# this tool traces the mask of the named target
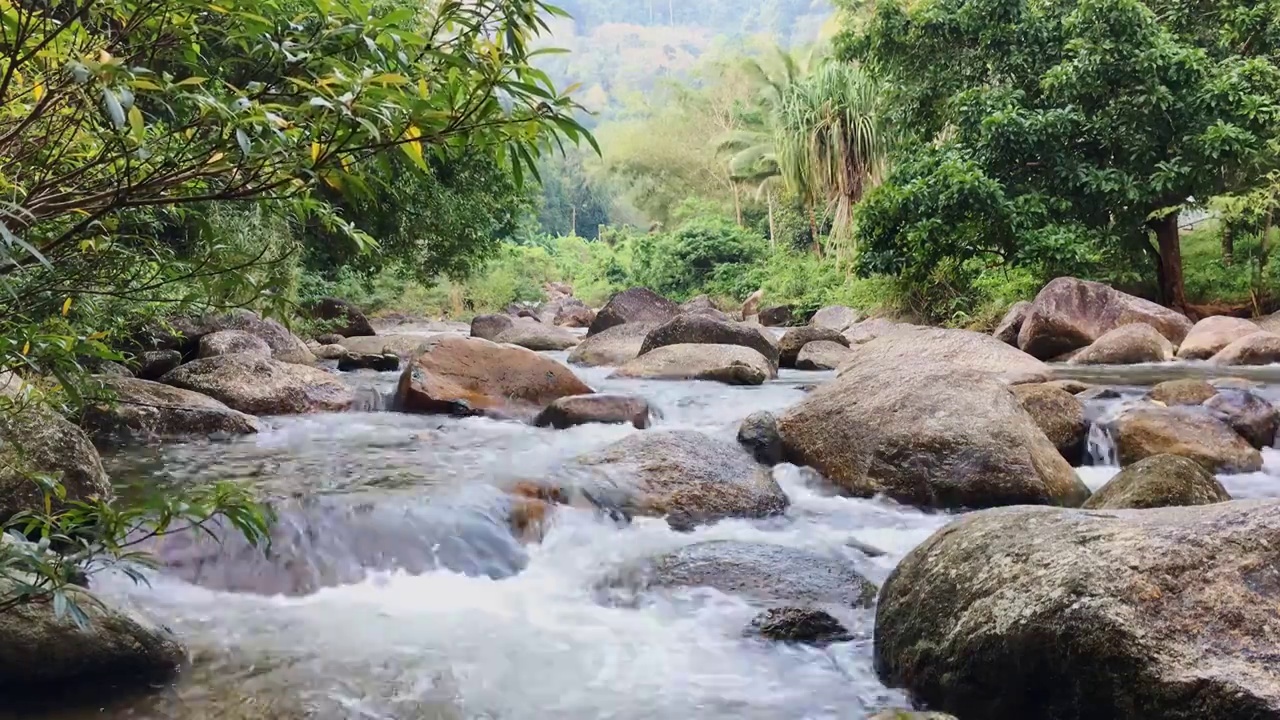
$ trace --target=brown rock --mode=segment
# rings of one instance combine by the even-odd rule
[[[1089,345],[1111,330],[1130,323],[1144,323],[1151,326],[1175,345],[1181,342],[1193,326],[1185,316],[1154,303],[1117,291],[1104,284],[1061,276],[1047,284],[1035,298],[1019,332],[1018,348],[1040,359],[1052,358]]]
[[[1269,332],[1258,332],[1232,342],[1212,357],[1209,362],[1216,365],[1225,366],[1248,365],[1266,365],[1280,362],[1280,335]]]
[[[1179,346],[1177,353],[1178,359],[1193,360],[1201,360],[1208,359],[1233,342],[1249,335],[1259,332],[1260,328],[1254,323],[1244,319],[1226,316],[1212,316],[1203,319],[1196,323]]]
[[[764,295],[764,289],[758,289],[749,296],[742,304],[740,310],[740,314],[743,320],[759,314],[760,309],[760,305]]]
[[[428,340],[421,355],[404,369],[397,392],[396,406],[408,412],[428,413],[479,414],[530,418],[554,400],[564,396],[588,394],[592,392],[570,369],[551,359],[524,348],[494,343],[480,339],[441,335]]]
[[[87,405],[82,423],[96,444],[102,447],[132,444],[147,444],[215,434],[239,435],[257,433],[260,428],[257,418],[230,408],[223,403],[199,393],[141,379],[99,377],[105,388],[114,395],[114,401]]]
[[[1169,406],[1182,405],[1199,405],[1216,394],[1218,390],[1204,380],[1190,378],[1162,382],[1154,386],[1147,396],[1151,399]]]
[[[1227,425],[1200,409],[1179,406],[1171,408],[1143,407],[1128,410],[1121,414],[1113,426],[1121,465],[1126,466],[1157,454],[1171,454],[1186,457],[1195,461],[1211,472],[1252,472],[1262,468],[1261,454]]]
[[[515,320],[510,314],[489,314],[487,315],[478,315],[472,319],[470,327],[470,336],[473,337],[492,341],[501,333],[513,327]]]
[[[829,341],[838,343],[847,348],[852,344],[840,331],[833,328],[815,325],[792,328],[786,332],[778,342],[779,360],[779,366],[787,368],[794,368],[801,350],[806,344],[817,341]]]
[[[524,319],[517,319],[511,328],[502,331],[492,341],[501,344],[510,344],[537,351],[556,351],[565,350],[577,345],[581,341],[578,336],[560,327]]]
[[[251,354],[230,354],[201,359],[183,365],[160,378],[165,384],[207,395],[235,410],[253,415],[277,415],[344,411],[354,402],[354,393],[331,373],[312,367],[282,362]]]
[[[334,360],[339,359],[350,352],[345,346],[337,344],[331,345],[322,345],[312,348],[312,352],[318,360]]]
[[[239,330],[225,330],[207,334],[200,338],[199,345],[198,357],[203,358],[235,353],[243,353],[254,354],[269,358],[273,354],[270,346],[263,340],[255,335]]]
[[[1018,336],[1025,318],[1033,305],[1028,301],[1019,301],[1012,305],[994,331],[993,336],[1009,345],[1017,346]]]
[[[766,327],[781,327],[790,325],[793,321],[793,311],[791,307],[787,306],[771,306],[760,309],[758,316],[760,324]]]
[[[1127,467],[1109,481],[1082,506],[1086,509],[1145,509],[1163,507],[1200,505],[1229,501],[1231,497],[1216,478],[1195,461],[1175,455],[1154,455]]]
[[[985,334],[967,331],[899,325],[895,330],[852,347],[851,364],[859,364],[869,359],[885,358],[888,363],[902,367],[943,363],[956,368],[968,368],[995,375],[1009,383],[1044,382],[1051,374],[1051,370],[1042,362]]]
[[[815,371],[835,370],[852,357],[854,353],[847,346],[840,343],[824,340],[807,343],[800,352],[795,367],[800,370]]]
[[[1074,465],[1080,462],[1084,452],[1088,429],[1084,404],[1073,395],[1051,384],[1019,384],[1012,388],[1021,405],[1068,462]]]
[[[632,288],[615,294],[597,314],[588,331],[588,336],[593,336],[619,324],[640,322],[659,324],[666,322],[679,313],[678,305],[646,288]]]
[[[535,426],[561,429],[591,423],[614,424],[630,424],[640,430],[649,427],[650,411],[648,402],[643,397],[613,394],[589,394],[562,397],[555,400],[538,415],[534,422]]]
[[[357,306],[349,301],[332,297],[325,297],[316,302],[312,309],[312,315],[317,319],[329,321],[333,328],[333,332],[344,337],[371,336],[376,334],[370,322]]]
[[[753,349],[739,345],[699,344],[680,344],[660,347],[624,364],[615,371],[612,377],[676,380],[709,380],[735,385],[758,385],[776,376],[776,371],[768,359]]]
[[[665,346],[693,344],[738,345],[753,349],[766,358],[775,369],[779,360],[779,347],[758,329],[737,323],[718,320],[706,314],[682,314],[649,332],[641,347],[640,356]]]
[[[568,360],[573,364],[591,366],[619,366],[639,356],[641,348],[649,332],[659,326],[652,323],[637,322],[614,326],[604,331],[588,337],[575,347],[570,354]]]
[[[40,473],[56,478],[66,491],[64,501],[52,497],[52,509],[61,510],[64,502],[112,498],[112,489],[97,452],[89,438],[82,430],[47,408],[32,401],[21,401],[27,405],[0,412],[0,522],[6,521],[14,514],[23,511],[43,512],[44,505],[42,489],[27,473]]]
[[[1105,333],[1091,344],[1073,355],[1070,360],[1070,364],[1085,365],[1114,364],[1129,364],[1170,361],[1173,357],[1173,346],[1167,339],[1151,326],[1141,323],[1131,323],[1116,328]]]
[[[568,297],[549,305],[548,310],[554,310],[550,322],[557,326],[580,328],[588,328],[594,320],[596,315],[595,311],[576,298]]]

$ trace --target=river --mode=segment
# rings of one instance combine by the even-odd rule
[[[66,705],[21,709],[18,716],[32,720],[218,719],[641,719],[675,718],[775,720],[866,717],[881,707],[906,705],[905,697],[877,682],[871,663],[873,610],[854,611],[846,620],[856,639],[821,649],[768,643],[744,637],[741,630],[759,609],[745,599],[706,589],[642,594],[630,603],[605,602],[600,585],[637,562],[688,543],[709,539],[760,540],[845,554],[879,584],[903,555],[950,519],[879,500],[839,498],[814,473],[783,464],[774,473],[793,503],[785,517],[762,521],[727,521],[689,533],[675,533],[662,520],[639,518],[626,527],[586,509],[561,510],[540,544],[520,545],[504,526],[504,488],[524,478],[554,477],[562,462],[639,430],[597,425],[558,431],[499,421],[404,415],[379,411],[396,375],[360,373],[347,376],[373,411],[267,419],[264,433],[235,440],[174,445],[113,455],[106,461],[121,489],[228,478],[250,480],[278,500],[281,515],[269,558],[234,541],[221,549],[178,541],[161,548],[169,566],[144,587],[108,576],[98,588],[114,601],[132,603],[179,632],[195,659],[176,685],[102,709]],[[596,390],[642,394],[656,409],[655,428],[691,428],[731,440],[741,419],[757,410],[785,410],[831,374],[788,371],[762,387],[730,387],[712,383],[610,380],[608,368],[576,370]],[[1221,478],[1234,497],[1280,496],[1280,455],[1268,449],[1263,472]],[[1121,387],[1123,397],[1090,404],[1096,416],[1142,391],[1135,386],[1178,371],[1125,368],[1092,377]],[[1081,468],[1081,476],[1095,490],[1118,470],[1105,464]],[[1106,433],[1093,433],[1093,456],[1103,464],[1110,457]],[[873,560],[850,545],[850,541],[885,551]]]

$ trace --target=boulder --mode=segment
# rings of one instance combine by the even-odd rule
[[[894,331],[852,346],[854,352],[848,364],[854,365],[873,360],[884,359],[889,364],[905,367],[921,365],[945,364],[955,368],[978,370],[1012,383],[1046,381],[1051,375],[1051,369],[1042,362],[985,334],[969,331],[899,325]]]
[[[704,314],[726,322],[731,321],[730,317],[715,306],[708,296],[704,295],[699,295],[680,305],[679,309],[681,313],[692,314]]]
[[[925,361],[894,351],[892,335],[861,346],[835,380],[818,388],[779,419],[778,426],[787,459],[797,465],[809,465],[850,495],[868,497],[882,493],[903,503],[932,508],[976,508],[1012,504],[1054,504],[1077,507],[1088,497],[1088,490],[1003,381],[990,372],[939,361]],[[989,336],[970,333],[1011,352],[1018,352]]]
[[[1083,403],[1073,395],[1051,384],[1020,384],[1012,388],[1020,404],[1030,415],[1037,425],[1070,464],[1078,464],[1083,458],[1089,426]]]
[[[993,336],[1002,342],[1010,345],[1017,346],[1019,333],[1024,321],[1032,306],[1029,301],[1019,301],[1012,305],[993,332]]]
[[[207,315],[192,321],[193,325],[185,330],[187,342],[197,343],[205,335],[225,330],[240,330],[259,337],[271,348],[271,354],[274,359],[287,363],[310,364],[316,360],[303,341],[274,319],[264,318],[248,310],[238,309],[228,313],[219,315]]]
[[[82,424],[99,447],[174,441],[209,435],[239,435],[257,433],[261,427],[255,417],[232,409],[217,400],[202,394],[156,382],[130,378],[98,377],[105,389],[114,395],[114,400],[90,404],[85,407]]]
[[[695,431],[650,431],[631,435],[602,449],[577,457],[569,474],[581,476],[580,486],[594,502],[608,508],[615,508],[628,515],[665,517],[673,528],[684,530],[726,518],[759,518],[782,514],[789,504],[788,498],[768,471],[738,447]]]
[[[552,402],[534,420],[535,426],[561,429],[591,423],[614,424],[630,424],[639,429],[648,428],[650,421],[650,410],[648,402],[643,397],[615,394],[589,394],[561,397]]]
[[[846,345],[836,342],[824,340],[820,340],[806,344],[800,352],[795,366],[797,370],[815,371],[836,370],[845,362],[849,360],[853,353]]]
[[[397,390],[396,407],[408,412],[455,414],[488,414],[532,419],[540,410],[560,397],[588,394],[592,392],[569,368],[536,352],[512,345],[503,345],[476,338],[441,335],[427,340],[419,357],[404,369]]]
[[[394,372],[400,369],[400,357],[395,353],[367,354],[348,352],[339,357],[338,370],[346,372],[366,369],[381,372]]]
[[[571,351],[567,361],[573,364],[591,366],[619,366],[639,356],[641,348],[649,332],[658,326],[653,323],[637,322],[617,325],[599,333],[587,337]]]
[[[776,371],[767,358],[753,349],[739,345],[705,344],[679,344],[660,347],[624,364],[615,371],[612,377],[675,380],[708,380],[734,385],[758,385],[776,376]]]
[[[882,318],[870,318],[851,325],[841,333],[853,345],[864,343],[884,335],[895,333],[904,330],[920,329],[920,326],[897,322]]]
[[[79,628],[68,615],[58,618],[51,602],[21,604],[0,613],[0,694],[31,692],[33,687],[57,687],[61,691],[81,695],[81,688],[94,688],[101,694],[150,689],[151,684],[169,680],[186,661],[186,651],[170,631],[136,613],[112,608],[83,589],[67,588],[68,597],[87,615],[87,625]],[[95,701],[106,701],[111,697],[94,697]]]
[[[756,411],[743,420],[737,432],[737,441],[753,455],[757,462],[769,466],[777,465],[783,461],[783,450],[782,441],[778,432],[776,416],[766,411]]]
[[[760,324],[767,327],[783,327],[793,324],[793,311],[791,307],[787,306],[771,306],[761,309],[758,315]]]
[[[351,352],[343,345],[334,344],[332,345],[322,345],[312,348],[312,352],[318,360],[337,360]]]
[[[1254,365],[1266,365],[1280,362],[1280,335],[1269,332],[1257,332],[1232,342],[1210,358],[1210,363],[1221,366]]]
[[[1207,360],[1230,344],[1249,335],[1259,332],[1260,328],[1254,323],[1245,319],[1226,316],[1211,316],[1197,322],[1180,344],[1176,355],[1179,359],[1190,360]]]
[[[325,297],[316,302],[312,308],[312,316],[317,319],[327,321],[335,333],[345,337],[372,336],[376,334],[370,322],[357,306],[349,301],[332,297]]]
[[[1202,404],[1211,414],[1226,423],[1254,447],[1260,449],[1271,446],[1280,427],[1280,414],[1270,402],[1247,390],[1223,389]]]
[[[1170,361],[1173,357],[1174,346],[1154,328],[1143,323],[1130,323],[1108,331],[1088,346],[1073,354],[1069,362],[1076,365],[1130,364]]]
[[[763,611],[752,620],[748,628],[748,634],[780,642],[812,645],[820,647],[834,643],[852,641],[854,637],[843,624],[829,613],[821,609],[809,607],[780,607]]]
[[[653,559],[639,567],[637,579],[641,589],[706,587],[766,604],[786,603],[847,608],[867,608],[874,603],[877,590],[875,584],[863,577],[851,561],[837,555],[769,543],[732,540],[713,540],[694,543]]]
[[[1172,454],[1192,459],[1211,472],[1252,472],[1261,469],[1262,458],[1259,452],[1227,425],[1202,409],[1181,406],[1177,407],[1139,407],[1124,411],[1114,423],[1113,430],[1121,466],[1128,466],[1148,457],[1161,454]]]
[[[153,350],[140,353],[134,360],[134,372],[137,377],[142,379],[155,380],[182,364],[183,356],[178,350]]]
[[[268,357],[272,356],[272,351],[265,341],[255,335],[239,330],[225,330],[207,334],[200,338],[199,343],[198,357],[203,358],[235,353],[247,353]]]
[[[333,374],[317,368],[283,362],[252,354],[230,354],[201,359],[183,365],[160,378],[163,383],[209,396],[236,410],[253,415],[277,415],[344,411],[355,401],[354,393]]]
[[[567,283],[551,281],[543,284],[543,290],[549,302],[552,302],[573,296],[574,288]]]
[[[1151,456],[1125,468],[1091,496],[1082,507],[1086,509],[1112,510],[1125,509],[1146,509],[1163,507],[1203,505],[1232,500],[1230,496],[1217,479],[1196,462],[1184,457],[1164,454]]]
[[[1077,395],[1093,389],[1093,386],[1077,380],[1065,379],[1063,380],[1053,380],[1043,384],[1058,388],[1073,395]]]
[[[380,336],[347,338],[342,345],[350,352],[369,355],[395,354],[403,359],[411,359],[417,357],[425,346],[435,335],[411,334],[388,334]]]
[[[578,336],[562,328],[525,319],[518,319],[511,327],[501,332],[492,340],[496,343],[516,345],[533,351],[562,351],[577,345],[581,341]]]
[[[42,511],[44,507],[42,488],[26,473],[34,472],[56,477],[65,489],[64,501],[83,501],[112,498],[112,489],[97,452],[89,438],[80,428],[43,406],[32,403],[20,409],[12,408],[0,413],[0,524],[15,514],[24,510]],[[53,509],[61,509],[62,501],[53,497]],[[1,622],[8,612],[0,612]]]
[[[682,314],[650,331],[641,347],[640,357],[660,347],[676,345],[694,344],[737,345],[753,349],[765,357],[775,369],[779,363],[779,351],[777,345],[758,329],[738,323],[722,321],[705,314]]]
[[[345,341],[345,337],[336,333],[327,333],[318,336],[315,338],[318,345],[322,347],[328,345],[342,345]]]
[[[809,325],[788,330],[778,341],[779,363],[780,367],[794,368],[800,352],[803,347],[809,343],[819,341],[828,341],[838,343],[847,348],[851,343],[840,331],[830,327],[815,325]]]
[[[604,307],[600,309],[590,327],[587,336],[593,336],[617,325],[640,322],[659,324],[664,323],[680,313],[678,305],[646,288],[632,288],[613,295]]]
[[[749,296],[742,304],[740,308],[740,316],[744,321],[759,314],[761,301],[764,295],[764,289],[758,289]]]
[[[595,319],[596,312],[576,298],[569,297],[556,302],[551,303],[549,308],[555,311],[551,315],[551,323],[558,326],[578,328],[588,328]]]
[[[842,332],[862,319],[859,312],[849,307],[836,305],[823,307],[817,311],[809,321],[809,325],[816,327],[831,329],[838,332]]]
[[[875,622],[874,666],[883,683],[908,690],[917,702],[966,718],[989,720],[1053,719],[1174,720],[1280,717],[1280,664],[1275,661],[1280,628],[1280,501],[1270,500],[1144,510],[1087,511],[1020,507],[985,511],[964,516],[910,552],[889,577],[880,593]]]
[[[1183,405],[1199,405],[1213,396],[1217,393],[1217,389],[1204,380],[1189,378],[1162,382],[1154,386],[1148,394],[1149,399],[1162,403],[1168,406]]]
[[[1192,327],[1192,323],[1183,315],[1154,303],[1116,290],[1104,284],[1067,277],[1060,277],[1048,283],[1035,298],[1019,332],[1018,348],[1038,358],[1049,359],[1091,344],[1111,330],[1130,323],[1146,323],[1175,345],[1180,344]]]
[[[498,335],[514,326],[515,322],[514,318],[508,314],[490,314],[486,315],[478,315],[472,319],[470,327],[470,337],[493,341]]]

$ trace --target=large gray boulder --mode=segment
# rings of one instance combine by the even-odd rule
[[[507,313],[501,314],[493,314],[479,315],[473,318],[470,325],[470,336],[473,337],[492,341],[503,332],[513,327],[516,319]]]
[[[272,349],[266,342],[257,336],[241,330],[224,330],[207,334],[200,338],[199,342],[198,357],[203,358],[236,353],[248,353],[268,357],[272,356]]]
[[[852,351],[846,346],[840,343],[824,340],[807,343],[799,353],[794,367],[799,370],[814,371],[836,370],[853,355]]]
[[[790,329],[778,340],[779,363],[780,367],[789,368],[794,368],[802,349],[809,343],[820,341],[836,342],[847,349],[851,343],[840,331],[830,327],[817,325],[810,325]]]
[[[731,321],[731,318],[725,313],[717,308],[707,295],[699,295],[679,305],[679,309],[681,313],[695,314],[704,314],[723,321]]]
[[[114,395],[114,401],[86,405],[82,423],[97,445],[104,447],[119,445],[146,444],[215,434],[236,435],[257,433],[261,427],[255,417],[232,409],[223,403],[202,394],[160,383],[131,378],[99,377],[105,388]]]
[[[1175,345],[1180,344],[1192,327],[1191,321],[1181,314],[1152,302],[1118,291],[1104,284],[1061,276],[1047,284],[1035,298],[1019,332],[1018,348],[1038,358],[1050,359],[1089,345],[1113,329],[1131,323],[1146,323]]]
[[[881,352],[875,347],[897,336],[886,336],[858,348],[835,381],[822,385],[780,418],[778,425],[788,461],[813,467],[844,491],[857,497],[884,494],[903,503],[932,508],[977,508],[1011,504],[1054,504],[1078,507],[1090,493],[998,374],[936,360],[921,360],[893,350],[892,343]],[[977,335],[1001,348],[1018,353],[990,336]]]
[[[1232,342],[1210,358],[1209,362],[1215,365],[1226,366],[1253,365],[1264,365],[1280,363],[1280,335],[1270,332],[1256,332]]]
[[[1280,500],[1141,510],[1087,511],[1021,507],[984,511],[962,517],[910,552],[882,586],[875,618],[875,669],[885,684],[906,689],[919,703],[966,718],[989,720],[1152,720],[1190,720],[1280,717],[1280,663],[1276,662],[1276,639],[1280,632]]]
[[[1203,319],[1196,323],[1181,343],[1177,352],[1177,358],[1187,360],[1207,360],[1233,342],[1249,335],[1259,332],[1260,328],[1254,323],[1245,319],[1226,316],[1212,316]]]
[[[332,331],[345,337],[371,336],[376,334],[370,322],[361,310],[353,303],[343,299],[332,297],[325,297],[316,302],[312,307],[312,315],[317,319],[327,321],[331,327]]]
[[[282,362],[252,354],[230,354],[201,359],[182,365],[161,378],[162,383],[209,396],[235,410],[252,415],[277,415],[344,411],[355,401],[354,393],[334,375],[318,368]]]
[[[1164,507],[1202,505],[1228,501],[1232,498],[1217,479],[1196,462],[1187,458],[1168,454],[1151,456],[1125,468],[1090,497],[1082,508],[1107,510],[1124,509],[1144,509]]]
[[[110,500],[112,489],[98,454],[88,436],[78,427],[41,405],[26,400],[28,405],[0,410],[0,523],[21,511],[44,511],[44,497],[40,486],[27,474],[32,472],[52,476],[60,482],[65,490],[64,498],[53,497],[53,510],[61,509],[64,501]]]
[[[738,345],[752,349],[763,355],[775,369],[779,361],[779,350],[777,345],[757,328],[733,322],[722,321],[705,314],[681,314],[652,330],[646,337],[640,351],[641,356],[658,348],[674,345],[695,344]]]
[[[773,466],[783,462],[783,446],[777,427],[777,418],[769,411],[757,411],[747,416],[740,425],[736,436],[738,443],[748,450],[759,463],[769,466]]]
[[[1018,336],[1024,321],[1032,306],[1029,301],[1020,301],[1013,304],[993,332],[993,336],[1002,342],[1010,345],[1017,346]]]
[[[1089,425],[1083,403],[1073,395],[1050,383],[1016,385],[1013,389],[1021,405],[1068,462],[1074,465],[1081,461],[1085,447]]]
[[[823,307],[817,311],[809,321],[810,326],[829,329],[842,332],[861,320],[861,313],[849,307],[836,305]]]
[[[732,517],[759,518],[784,513],[789,503],[788,498],[768,471],[737,446],[694,431],[650,431],[635,434],[602,449],[578,457],[567,470],[567,475],[596,503],[633,515],[665,517],[674,528],[683,529]]]
[[[1122,364],[1131,364],[1170,361],[1173,357],[1174,348],[1172,344],[1154,328],[1144,323],[1130,323],[1116,328],[1105,333],[1091,344],[1075,353],[1071,356],[1070,363],[1079,365]]]
[[[1254,447],[1260,449],[1271,446],[1280,427],[1280,413],[1270,402],[1255,394],[1246,390],[1224,388],[1202,404],[1211,415],[1223,421]]]
[[[589,366],[619,366],[639,356],[641,348],[649,332],[658,326],[653,323],[635,322],[613,326],[606,330],[586,338],[572,350],[568,358],[570,364]]]
[[[199,340],[206,335],[225,330],[239,330],[258,337],[270,347],[272,358],[287,363],[310,364],[316,360],[304,342],[276,320],[262,317],[248,310],[238,309],[224,314],[212,314],[190,320],[183,324],[186,342],[198,344]]]
[[[556,351],[565,350],[580,343],[580,337],[560,327],[531,320],[520,318],[515,320],[511,327],[501,332],[492,340],[496,343],[516,345],[533,351]]]
[[[174,349],[166,350],[151,350],[140,353],[134,358],[131,364],[137,377],[149,380],[156,380],[180,365],[184,359],[182,353]]]
[[[1113,431],[1121,465],[1126,466],[1155,455],[1170,454],[1186,457],[1197,462],[1210,472],[1252,472],[1262,468],[1262,458],[1260,453],[1227,424],[1209,414],[1205,409],[1184,406],[1170,407],[1149,407],[1143,406],[1124,411],[1113,423]]]
[[[576,395],[558,398],[545,408],[534,420],[535,426],[562,429],[574,426],[593,423],[608,424],[629,424],[638,429],[648,428],[650,421],[650,404],[642,397],[638,396],[600,393],[598,394]]]
[[[1217,393],[1217,389],[1206,381],[1194,377],[1162,382],[1154,386],[1148,394],[1150,399],[1169,406],[1178,405],[1199,405],[1213,396]]]
[[[776,377],[776,370],[769,360],[754,349],[740,345],[704,344],[680,344],[659,347],[624,364],[615,371],[612,377],[671,380],[708,380],[734,385],[757,385]]]
[[[864,343],[882,336],[905,330],[915,330],[923,327],[907,323],[903,323],[883,318],[870,318],[850,325],[841,333],[853,345]]]
[[[966,368],[997,376],[1008,383],[1041,382],[1050,379],[1052,371],[1046,364],[985,334],[963,330],[932,328],[898,324],[894,330],[860,343],[854,341],[850,364],[877,363],[906,367],[944,364],[954,368]]]
[[[350,337],[345,340],[342,345],[347,351],[365,355],[373,355],[394,354],[405,360],[415,358],[435,335],[429,335],[407,333],[403,334],[388,334],[373,336]]]
[[[593,336],[609,328],[622,324],[640,322],[662,324],[679,314],[681,310],[676,303],[646,288],[632,288],[615,294],[597,314],[588,331],[588,336]]]

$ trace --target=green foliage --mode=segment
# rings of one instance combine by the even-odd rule
[[[632,269],[638,283],[674,299],[682,301],[703,292],[715,295],[740,296],[751,292],[744,283],[744,276],[751,266],[765,255],[767,246],[763,238],[728,221],[717,218],[700,217],[688,221],[672,232],[638,237],[633,242]]]

